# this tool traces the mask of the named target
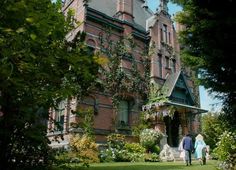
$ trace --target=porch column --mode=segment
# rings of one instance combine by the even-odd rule
[[[167,145],[167,140],[166,127],[165,123],[162,121],[164,120],[162,120],[158,117],[154,118],[157,120],[155,120],[156,122],[154,126],[154,130],[158,131],[163,133],[163,136],[161,140],[160,141],[160,148],[161,150],[166,143]]]
[[[186,112],[183,112],[180,117],[181,126],[182,130],[182,134],[183,136],[188,133],[188,125],[187,121],[188,123],[187,119]]]

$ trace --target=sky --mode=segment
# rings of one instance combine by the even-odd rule
[[[205,109],[209,111],[218,112],[221,110],[221,101],[216,99],[215,100],[212,94],[211,96],[203,86],[201,86],[199,87],[200,95],[200,104],[202,109]],[[169,2],[168,5],[169,14],[171,15],[171,16],[175,14],[176,12],[181,11],[181,7],[176,5]],[[158,7],[159,9],[159,0],[147,0],[149,8],[153,11],[155,12]]]

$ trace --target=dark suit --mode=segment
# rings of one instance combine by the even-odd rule
[[[183,148],[185,151],[185,159],[187,167],[189,165],[191,165],[191,153],[193,149],[193,147],[192,138],[188,135],[184,137],[183,140]]]

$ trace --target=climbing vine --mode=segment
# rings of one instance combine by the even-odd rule
[[[145,119],[149,119],[151,120],[156,118],[154,117],[158,117],[162,118],[166,116],[168,116],[173,117],[176,110],[177,109],[173,106],[166,106],[166,102],[170,101],[169,100],[166,93],[167,89],[166,90],[163,86],[162,89],[158,84],[154,83],[150,83],[150,91],[147,104],[143,106],[143,110],[145,117]]]
[[[150,59],[147,48],[141,55],[142,56],[140,60],[134,56],[134,51],[138,45],[134,41],[133,37],[129,36],[122,38],[118,41],[113,41],[111,38],[111,34],[109,30],[104,34],[100,34],[100,44],[101,48],[100,52],[100,56],[106,56],[109,61],[100,68],[100,72],[101,76],[100,81],[105,92],[106,92],[112,95],[113,106],[117,109],[120,100],[129,98],[129,96],[133,98],[140,98],[143,100],[145,100],[149,91],[149,87],[150,75],[149,77],[150,69]],[[122,65],[125,60],[131,63],[131,68],[126,68]],[[139,70],[138,63],[143,68],[143,72]]]
[[[174,50],[173,47],[166,43],[162,41],[161,44],[168,52],[170,55],[173,55]]]

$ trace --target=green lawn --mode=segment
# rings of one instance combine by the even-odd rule
[[[150,163],[144,162],[146,163],[133,163],[127,162],[123,163],[107,163],[91,164],[89,168],[81,167],[81,165],[74,165],[69,168],[70,167],[64,167],[60,169],[66,170],[64,169],[77,170],[189,170],[216,170],[217,162],[212,160],[207,162],[207,165],[202,166],[201,167],[199,163],[195,161],[194,160],[191,166],[185,166],[185,165],[182,161],[172,162],[164,162]]]

